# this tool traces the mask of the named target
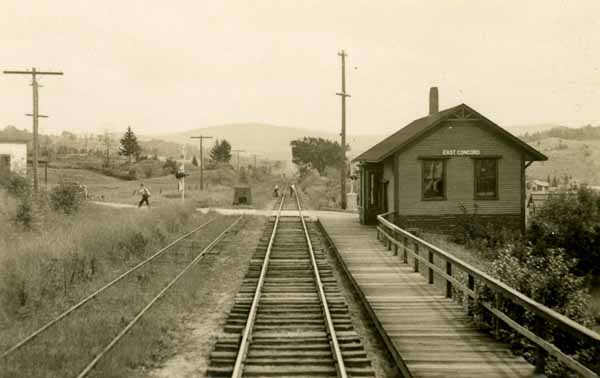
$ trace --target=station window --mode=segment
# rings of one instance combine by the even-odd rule
[[[446,187],[445,160],[422,160],[422,198],[425,200],[440,200],[445,199]]]
[[[498,159],[492,158],[487,158],[483,159],[474,159],[475,175],[474,179],[475,183],[475,199],[498,199]]]

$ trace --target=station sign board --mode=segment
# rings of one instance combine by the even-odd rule
[[[470,156],[479,155],[481,154],[480,150],[474,149],[445,149],[443,150],[442,151],[442,155],[447,156]]]

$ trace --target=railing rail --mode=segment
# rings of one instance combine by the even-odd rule
[[[530,298],[493,277],[405,230],[397,226],[386,218],[395,213],[391,212],[377,216],[378,222],[377,230],[379,239],[385,241],[389,249],[394,248],[396,255],[401,250],[404,263],[408,263],[408,255],[412,257],[415,272],[419,272],[423,268],[427,269],[427,277],[430,284],[434,283],[435,272],[446,281],[446,296],[452,298],[454,289],[461,292],[467,297],[469,315],[475,304],[479,304],[494,317],[497,331],[502,322],[537,346],[536,369],[537,373],[543,373],[547,355],[552,356],[574,371],[587,378],[598,378],[598,375],[548,341],[544,339],[544,332],[547,322],[568,333],[587,342],[591,346],[600,347],[600,335],[563,315]],[[528,329],[513,319],[501,310],[499,304],[507,299],[536,314],[536,323],[535,332]],[[482,301],[475,283],[487,287],[494,293],[494,301]],[[457,278],[456,268],[468,276],[466,285]],[[445,261],[445,269],[441,268],[434,263],[435,259]]]

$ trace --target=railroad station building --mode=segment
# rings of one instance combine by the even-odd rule
[[[16,173],[25,176],[27,173],[27,144],[29,140],[24,138],[4,138],[0,138],[0,175],[10,172]]]
[[[452,233],[466,213],[477,214],[478,222],[489,223],[515,230],[525,230],[526,189],[525,170],[533,161],[545,161],[547,157],[464,103],[439,112],[438,88],[430,88],[429,115],[412,122],[355,158],[360,168],[359,216],[362,224],[376,224],[378,214],[395,212],[394,220],[401,227],[441,233]]]

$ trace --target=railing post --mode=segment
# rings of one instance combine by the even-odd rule
[[[408,246],[408,240],[406,236],[404,236],[403,239],[403,262],[406,264],[408,264],[408,254],[407,250]]]
[[[467,299],[468,297],[467,304],[467,309],[468,315],[473,315],[473,298],[471,298],[470,294],[467,293]],[[469,289],[474,292],[475,288],[475,282],[474,277],[470,274],[468,274],[468,289]]]
[[[446,297],[448,298],[452,298],[452,283],[447,277],[446,279]],[[451,277],[452,277],[452,265],[450,261],[446,261],[446,274]]]
[[[429,248],[428,253],[428,261],[430,265],[430,266],[428,269],[428,282],[429,284],[433,284],[434,282],[434,271],[432,267],[431,266],[433,265],[434,261],[434,255],[433,253]]]
[[[536,353],[535,374],[544,374],[545,370],[547,352],[541,347],[537,345],[536,349]],[[536,320],[534,328],[535,330],[535,334],[539,337],[544,338],[544,331],[545,327],[543,318],[539,316],[536,316]]]
[[[414,261],[414,272],[419,272],[419,259],[418,261],[419,253],[419,246],[415,241],[414,244],[414,254],[415,252]]]
[[[495,335],[496,339],[500,339],[500,332],[501,322],[498,318],[494,316]],[[500,306],[501,308],[501,296],[499,292],[495,292],[494,297],[494,306],[496,309],[501,311]]]
[[[391,232],[389,232],[389,229],[388,231],[390,235],[386,236],[387,245],[387,249],[388,251],[391,250],[392,242],[391,236]]]
[[[397,256],[398,254],[398,232],[396,231],[394,231],[394,242],[395,240],[394,247],[394,256]]]

